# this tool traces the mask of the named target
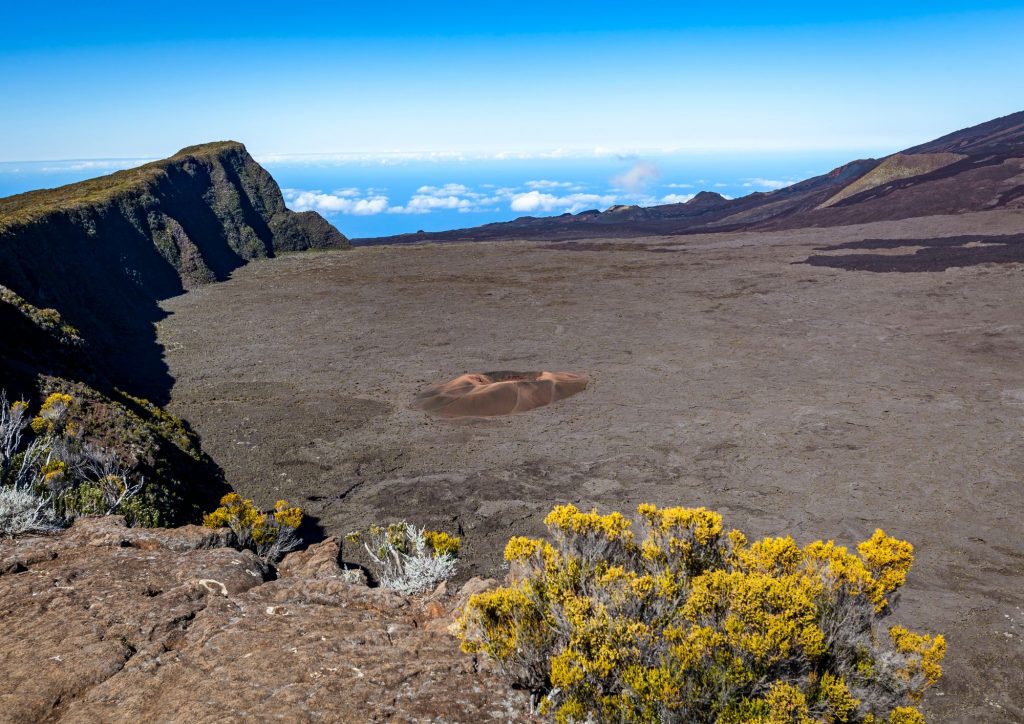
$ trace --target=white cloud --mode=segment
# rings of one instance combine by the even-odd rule
[[[694,184],[680,183],[669,183],[662,185],[666,188],[694,188]]]
[[[513,195],[510,202],[511,210],[521,212],[533,212],[542,211],[547,212],[558,211],[574,213],[591,208],[608,206],[616,202],[616,197],[612,195],[606,195],[575,193],[561,196],[533,190],[528,192]]]
[[[465,195],[470,191],[465,185],[453,183],[449,183],[439,187],[435,186],[421,186],[416,190],[416,194],[436,196],[453,195]]]
[[[694,198],[695,194],[669,194],[662,197],[661,203],[668,204],[674,204],[687,202]]]
[[[379,195],[370,196],[365,198],[356,198],[349,194],[330,194],[315,190],[284,189],[283,193],[290,209],[297,211],[312,210],[327,214],[374,215],[385,212],[389,207],[389,200],[387,196]]]
[[[540,180],[533,180],[525,182],[525,186],[532,189],[545,189],[564,188],[568,189],[577,188],[579,187],[571,182],[564,182],[542,179]]]
[[[612,183],[617,187],[635,193],[642,192],[647,186],[658,178],[660,174],[657,167],[652,162],[640,160],[636,162],[630,169],[612,179]]]
[[[773,190],[784,188],[793,184],[795,181],[765,179],[763,178],[750,178],[745,180],[744,187],[758,187]]]
[[[425,194],[414,194],[405,206],[396,206],[388,209],[388,213],[405,214],[423,214],[438,210],[449,210],[468,211],[473,209],[475,205],[474,201],[456,196],[440,196]]]
[[[539,210],[550,211],[556,207],[559,201],[558,197],[551,194],[544,193],[534,190],[529,192],[518,194],[513,197],[510,204],[510,208],[514,211],[530,212]]]
[[[474,211],[493,210],[494,205],[499,203],[510,194],[502,194],[500,189],[495,195],[488,195],[473,191],[463,184],[448,183],[441,186],[426,185],[419,187],[406,204],[389,208],[387,213],[402,214],[423,214],[438,210],[455,210],[461,213],[468,213]]]

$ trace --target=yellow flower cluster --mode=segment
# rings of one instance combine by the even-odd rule
[[[513,584],[472,597],[458,625],[464,651],[489,655],[514,682],[543,695],[539,710],[561,722],[673,720],[687,710],[709,711],[720,722],[825,722],[919,724],[919,711],[906,705],[891,708],[892,668],[874,666],[886,643],[875,639],[873,620],[887,613],[887,595],[903,585],[913,560],[913,547],[878,530],[853,553],[831,541],[816,541],[801,548],[789,536],[748,542],[740,531],[725,531],[721,515],[703,508],[663,508],[641,504],[637,524],[616,513],[583,512],[571,505],[558,506],[544,519],[555,542],[525,537],[510,538],[504,558],[515,565]],[[912,702],[940,677],[945,640],[893,627],[890,634]],[[881,693],[873,702],[853,697],[874,687]],[[849,632],[848,645],[840,641],[849,622],[866,622]]]
[[[631,541],[633,536],[630,530],[631,522],[619,513],[615,512],[607,515],[600,515],[595,511],[587,513],[581,511],[572,504],[561,506],[556,506],[546,517],[544,523],[551,529],[566,533],[570,533],[578,535],[595,534],[601,535],[610,541]]]
[[[723,532],[723,520],[721,515],[716,512],[708,510],[702,507],[696,508],[677,507],[660,509],[650,504],[641,504],[638,508],[638,514],[644,519],[656,530],[677,535],[681,533],[689,532],[697,542],[703,545],[708,545],[718,538]]]
[[[47,486],[51,486],[63,479],[67,472],[67,465],[64,461],[58,460],[51,460],[41,466],[39,471],[42,476],[43,481]]]
[[[221,498],[219,508],[204,516],[203,525],[210,528],[231,527],[235,525],[242,527],[252,528],[266,517],[254,506],[251,500],[241,498],[239,494],[233,492],[227,494]]]
[[[889,716],[889,724],[925,724],[925,718],[916,707],[902,706],[894,709]]]
[[[735,571],[716,570],[694,578],[690,595],[683,608],[683,616],[692,624],[724,629],[725,636],[719,643],[730,651],[729,655],[742,657],[751,676],[756,676],[778,662],[793,655],[796,648],[810,661],[825,654],[824,634],[818,626],[818,614],[815,587],[804,578],[793,576],[777,577],[759,573],[747,573]]]
[[[275,505],[275,509],[273,515],[275,521],[281,526],[296,529],[301,525],[304,515],[302,510],[298,507],[290,506],[288,502],[284,500],[278,500]]]
[[[930,684],[936,683],[942,674],[941,663],[944,657],[946,649],[946,642],[942,635],[933,636],[914,633],[901,626],[894,626],[888,631],[897,651],[901,653],[908,654],[912,657],[903,673],[908,678],[919,672],[923,674],[926,680]]]
[[[524,562],[543,549],[546,544],[540,540],[521,536],[517,536],[510,539],[506,546],[504,553],[505,560],[509,562]]]
[[[878,584],[880,591],[884,594],[891,592],[903,585],[914,558],[912,544],[888,536],[880,529],[876,529],[871,538],[858,545],[858,552]]]
[[[461,539],[442,531],[438,531],[426,530],[423,534],[427,544],[431,549],[435,557],[446,555],[457,557],[459,553],[461,545]]]
[[[471,597],[474,616],[488,632],[488,636],[478,639],[466,635],[468,620],[464,618],[457,623],[462,634],[461,649],[467,653],[482,652],[499,661],[508,660],[532,633],[538,635],[537,624],[544,619],[523,588],[512,586],[476,594]]]

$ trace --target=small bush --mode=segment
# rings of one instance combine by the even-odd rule
[[[251,500],[242,498],[236,493],[229,493],[220,500],[221,506],[204,517],[202,525],[213,528],[228,527],[233,533],[239,546],[252,550],[258,555],[271,561],[279,560],[284,554],[296,548],[301,541],[296,530],[301,524],[304,515],[300,508],[291,506],[284,500],[277,501],[275,509],[268,513],[260,511]]]
[[[457,559],[461,543],[460,539],[445,532],[428,530],[403,521],[387,526],[372,526],[364,533],[350,534],[349,539],[354,542],[365,539],[364,546],[371,560],[380,585],[407,594],[414,594],[432,589],[455,573]]]
[[[14,536],[30,533],[48,532],[60,528],[60,521],[54,510],[50,500],[28,491],[0,485],[0,536]]]
[[[539,712],[561,722],[604,721],[637,722],[825,722],[923,722],[916,706],[926,689],[941,677],[944,637],[916,634],[896,625],[885,632],[880,622],[889,614],[913,560],[913,546],[877,531],[853,553],[829,541],[798,547],[791,538],[769,538],[749,543],[740,531],[723,529],[721,516],[706,509],[639,507],[637,525],[620,514],[586,513],[570,505],[557,507],[545,519],[552,541],[518,537],[510,539],[504,554],[512,566],[510,585],[472,597],[459,624],[464,651],[492,657],[510,681],[534,692]]]
[[[58,433],[62,429],[69,411],[74,401],[71,395],[55,392],[48,396],[41,407],[39,414],[31,421],[31,428],[37,435]]]

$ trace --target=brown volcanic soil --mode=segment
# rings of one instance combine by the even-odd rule
[[[907,239],[883,256],[891,261],[904,245],[912,255],[924,240],[967,235],[1000,236],[1024,232],[1024,213],[1004,211],[824,229],[662,238],[594,245],[571,252],[524,242],[365,248],[291,256],[239,269],[232,280],[170,300],[159,332],[175,382],[170,409],[191,421],[236,488],[266,504],[283,496],[307,508],[330,534],[400,517],[461,532],[466,538],[464,573],[501,574],[500,553],[508,535],[539,533],[544,513],[558,501],[627,511],[640,502],[710,506],[753,535],[791,534],[801,541],[827,536],[852,545],[879,527],[915,543],[918,555],[898,615],[916,627],[944,632],[949,640],[947,675],[926,702],[936,722],[1021,721],[1024,717],[1024,498],[1024,265],[978,265],[932,272],[882,274],[798,263],[813,255],[850,254],[820,248],[869,239]],[[524,414],[469,422],[440,420],[409,408],[409,401],[426,385],[480,369],[570,369],[589,375],[587,392]]]

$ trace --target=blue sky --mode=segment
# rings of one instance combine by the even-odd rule
[[[1021,2],[901,3],[867,1],[845,6],[833,3],[534,3],[389,3],[133,2],[17,4],[4,9],[0,30],[0,161],[162,156],[192,143],[227,138],[242,140],[256,156],[336,153],[368,154],[461,152],[490,157],[535,153],[667,152],[707,153],[848,151],[850,155],[879,155],[1024,107],[1024,6]]]

